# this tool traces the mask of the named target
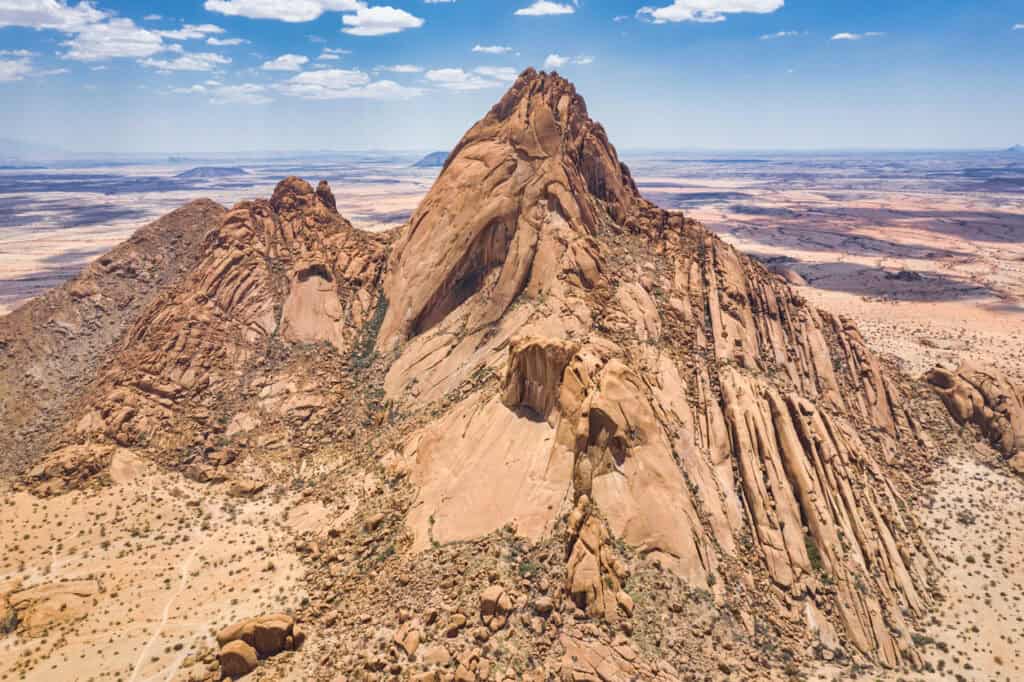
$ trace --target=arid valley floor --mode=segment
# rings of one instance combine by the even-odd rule
[[[742,252],[758,258],[818,308],[855,321],[871,349],[913,378],[940,364],[954,368],[965,359],[990,363],[1018,381],[1024,380],[1024,154],[970,153],[733,154],[640,152],[622,155],[644,196],[661,208],[683,210]],[[342,470],[348,497],[337,501],[338,519],[301,482],[307,471],[329,468],[329,451],[304,463],[285,489],[261,496],[210,497],[208,487],[117,449],[107,488],[40,499],[23,490],[0,490],[0,594],[19,594],[42,625],[35,637],[0,638],[0,680],[120,680],[124,682],[202,680],[216,652],[213,634],[231,620],[295,608],[313,598],[300,578],[305,568],[291,535],[365,517],[390,480]],[[66,280],[140,227],[192,199],[208,197],[229,207],[241,199],[270,196],[277,182],[290,174],[331,183],[339,212],[360,229],[375,232],[406,223],[436,179],[437,169],[413,169],[417,154],[258,160],[196,160],[73,168],[0,171],[0,315]],[[931,670],[913,671],[839,665],[806,654],[801,674],[813,679],[1024,680],[1024,478],[1009,473],[989,446],[979,440],[973,457],[957,454],[932,478],[916,512],[942,572],[942,601],[914,636]],[[244,166],[248,175],[184,184],[172,176],[195,165]],[[283,661],[257,669],[251,679],[305,681],[304,668]],[[717,673],[719,679],[765,679],[733,651]],[[367,544],[366,555],[388,551],[388,522],[370,519],[380,545]],[[432,617],[444,619],[458,604],[435,605]],[[332,654],[310,641],[307,658]],[[378,629],[377,614],[363,614],[367,630]],[[485,547],[501,560],[505,549],[495,541]],[[303,386],[284,389],[290,399],[301,399]]]

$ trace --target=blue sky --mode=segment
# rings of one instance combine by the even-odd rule
[[[619,148],[724,149],[919,148],[998,148],[1024,142],[1024,2],[1017,0],[456,0],[97,0],[0,0],[0,136],[80,152],[219,152],[314,149],[447,149],[498,99],[516,73],[528,66],[555,68],[574,82]]]

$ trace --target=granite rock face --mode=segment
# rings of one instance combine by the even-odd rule
[[[309,655],[345,674],[430,674],[443,664],[465,679],[490,677],[489,639],[516,639],[549,671],[574,679],[677,678],[669,657],[695,675],[693,652],[677,656],[665,643],[658,660],[629,643],[634,629],[662,622],[677,643],[691,636],[704,643],[715,624],[676,632],[685,604],[634,598],[638,587],[682,593],[745,633],[736,646],[757,636],[893,667],[919,665],[910,625],[931,607],[934,561],[905,496],[909,472],[929,460],[929,428],[915,410],[909,381],[886,368],[850,322],[814,309],[785,281],[680,213],[663,211],[644,199],[572,83],[531,68],[456,146],[432,189],[404,228],[379,235],[358,232],[338,213],[330,187],[288,177],[268,200],[241,202],[204,234],[194,262],[142,301],[107,357],[66,405],[29,478],[54,493],[85,484],[127,451],[156,462],[236,495],[286,494],[289,480],[333,514],[329,527],[312,529],[294,543],[307,562],[311,600],[306,612],[324,649]],[[962,416],[1017,447],[1015,413],[989,384],[964,373],[935,379]],[[239,675],[254,661],[297,644],[291,619],[240,622],[218,636],[224,670]],[[366,625],[395,610],[398,622],[372,629]],[[445,589],[453,602],[428,601]]]

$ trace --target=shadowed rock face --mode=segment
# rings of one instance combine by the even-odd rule
[[[565,542],[563,595],[592,617],[614,622],[634,614],[624,545],[646,566],[659,566],[718,606],[746,613],[751,607],[787,639],[893,665],[919,663],[907,621],[928,609],[932,557],[903,496],[901,473],[927,460],[925,429],[910,408],[902,378],[887,372],[851,323],[813,309],[783,281],[681,214],[659,210],[639,195],[629,173],[571,84],[556,75],[528,71],[456,147],[431,191],[401,233],[376,236],[360,233],[338,214],[329,187],[288,177],[267,201],[242,202],[205,236],[198,261],[142,309],[87,393],[74,403],[58,439],[33,475],[77,484],[117,455],[113,446],[143,451],[202,480],[262,463],[251,454],[269,452],[280,439],[300,441],[308,454],[327,447],[350,466],[381,467],[410,490],[393,508],[404,524],[402,551],[413,557],[437,544],[475,539],[508,526],[529,540]],[[577,630],[563,632],[564,674],[618,679],[661,674],[621,646],[614,655]],[[348,408],[372,446],[337,443],[356,421],[306,419]],[[513,602],[494,591],[485,624],[502,629]]]

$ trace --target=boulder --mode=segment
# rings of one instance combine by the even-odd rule
[[[252,646],[241,640],[233,640],[222,646],[219,655],[219,661],[222,674],[232,678],[237,678],[252,672],[258,665],[257,651]]]
[[[993,367],[976,363],[964,362],[954,371],[938,366],[924,376],[928,382],[940,396],[953,418],[961,425],[970,424],[979,430],[997,450],[1012,462],[1017,455],[1024,450],[1024,386],[1016,384],[1004,373]]]
[[[507,623],[508,617],[513,607],[512,600],[506,591],[500,585],[492,585],[483,591],[480,596],[480,612],[482,621],[493,633],[499,630]]]

